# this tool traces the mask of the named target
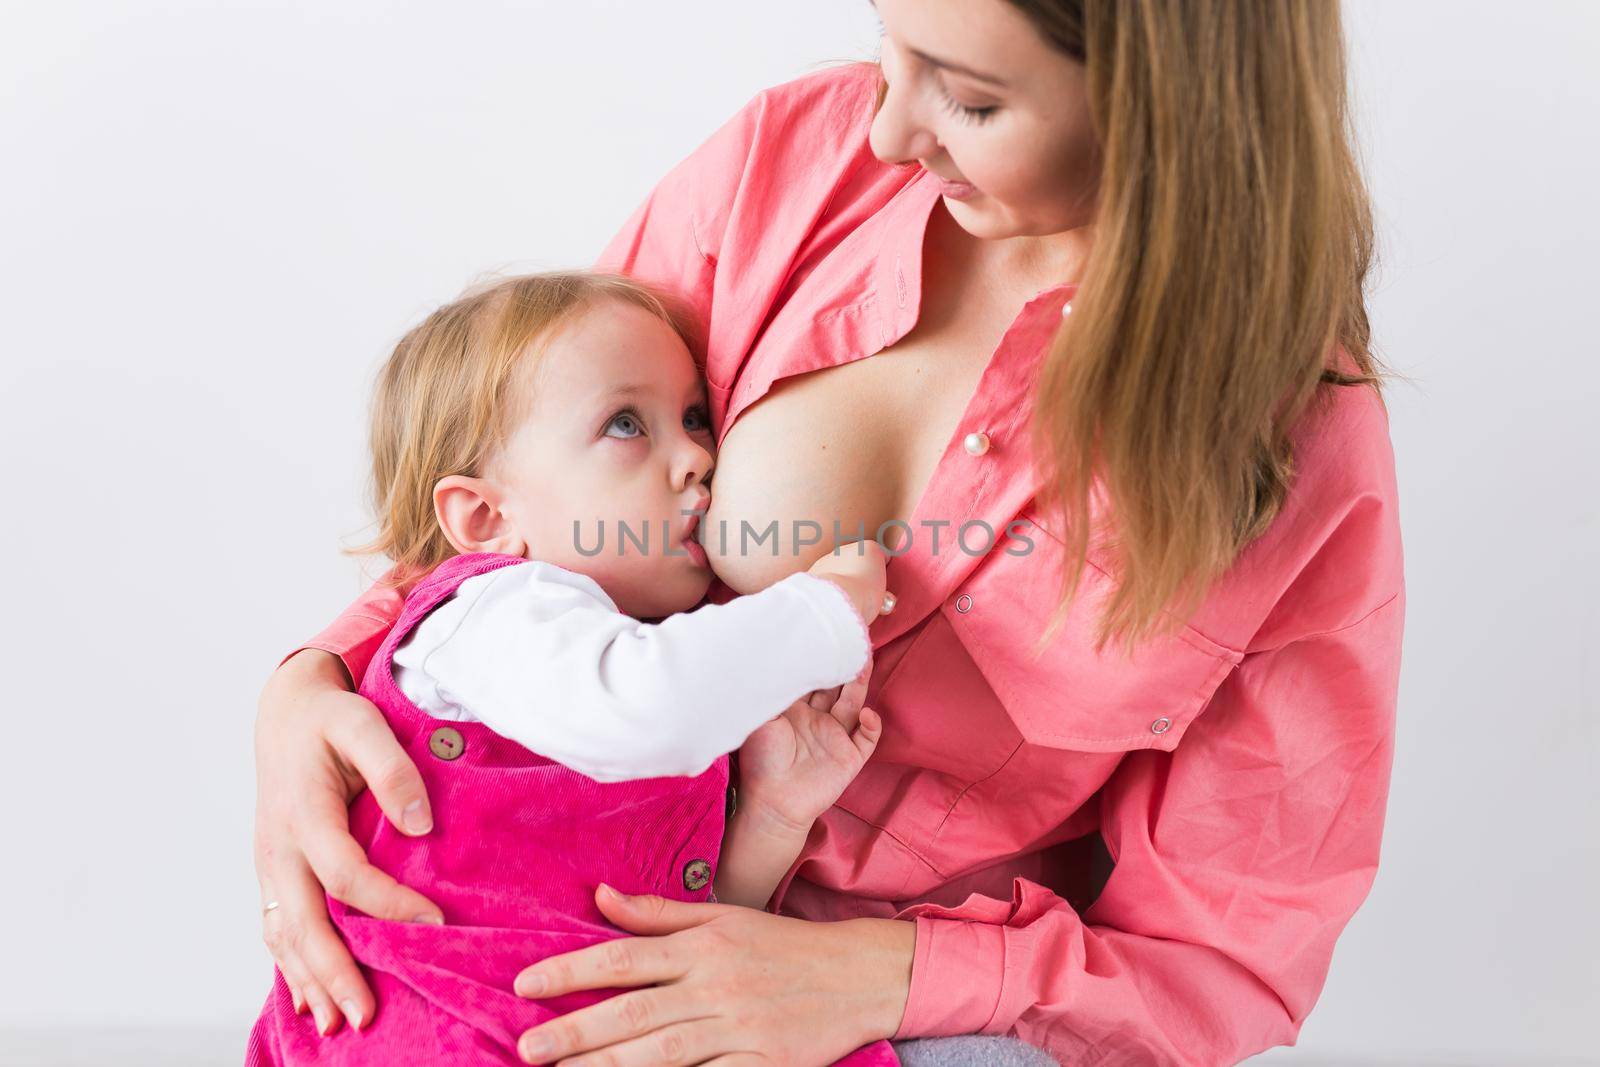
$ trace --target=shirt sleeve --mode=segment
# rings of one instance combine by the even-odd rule
[[[1237,1063],[1266,1048],[1293,1041],[1324,984],[1336,938],[1367,894],[1376,872],[1391,769],[1404,599],[1404,587],[1354,624],[1247,655],[1174,751],[1131,752],[1101,792],[1101,832],[1116,864],[1102,893],[1083,915],[1043,886],[1018,878],[1009,903],[975,895],[954,909],[919,904],[900,913],[918,924],[911,990],[899,1037],[1007,1031],[1048,1049],[1064,1062],[1104,1065],[1167,1064],[1202,1067]]]
[[[418,665],[445,701],[457,705],[501,735],[601,782],[703,773],[716,758],[740,746],[750,733],[811,690],[843,684],[859,674],[871,650],[867,630],[844,591],[832,582],[801,572],[754,594],[647,624],[620,613],[589,578],[534,563],[497,572],[445,638],[427,652]]]
[[[327,627],[281,659],[280,664],[299,652],[309,648],[325,651],[339,658],[350,676],[353,687],[359,687],[372,658],[399,617],[404,601],[404,592],[388,581],[389,575],[385,575],[352,603]]]
[[[841,184],[856,168],[873,160],[867,137],[879,78],[873,64],[853,64],[812,74],[760,92],[660,180],[608,244],[595,263],[596,270],[621,273],[679,296],[689,307],[713,377],[725,381],[765,324],[783,286],[791,280],[793,264]]]

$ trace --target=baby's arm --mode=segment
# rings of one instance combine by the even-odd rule
[[[803,849],[812,824],[799,826],[778,818],[766,808],[740,808],[730,817],[725,830],[714,885],[715,896],[718,902],[758,909],[764,908],[782,879]]]
[[[714,889],[719,901],[762,909],[801,851],[814,820],[833,805],[869,759],[882,734],[882,721],[873,710],[862,706],[871,664],[834,697],[815,693],[812,700],[796,702],[779,717],[757,729],[740,751],[738,804],[726,830]]]
[[[647,624],[621,614],[592,579],[537,561],[505,568],[464,584],[458,596],[470,599],[446,636],[415,664],[445,698],[523,746],[600,781],[696,775],[806,693],[841,684],[859,673],[871,653],[866,628],[848,596],[833,582],[804,572],[791,576],[758,593]]]

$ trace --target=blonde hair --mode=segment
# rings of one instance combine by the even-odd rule
[[[395,564],[384,580],[404,588],[455,553],[436,520],[433,494],[437,481],[452,475],[479,476],[506,439],[527,402],[524,360],[536,359],[539,345],[576,313],[606,299],[641,307],[673,327],[693,354],[699,351],[687,312],[677,301],[622,276],[581,272],[552,272],[511,277],[469,289],[461,298],[436,310],[400,340],[378,375],[370,417],[373,504],[379,528],[375,539],[349,552],[383,554]]]
[[[1116,585],[1099,618],[1098,646],[1178,630],[1243,548],[1268,528],[1286,499],[1294,467],[1288,434],[1299,417],[1331,385],[1380,388],[1389,376],[1371,352],[1364,286],[1375,255],[1371,209],[1353,145],[1340,10],[1336,0],[1010,0],[1056,50],[1084,63],[1101,164],[1092,245],[1077,294],[1042,366],[1034,418],[1034,442],[1045,483],[1038,505],[1059,521],[1065,549],[1059,608],[1044,638],[1063,622],[1094,541]],[[1342,350],[1358,372],[1347,376],[1330,366]]]

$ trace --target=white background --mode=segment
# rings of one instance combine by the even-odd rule
[[[258,688],[279,655],[330,618],[363,584],[356,564],[336,552],[363,532],[364,412],[370,375],[400,331],[485,270],[586,265],[656,179],[757,90],[834,60],[872,55],[877,25],[866,0],[617,2],[52,2],[0,4],[0,454],[5,457],[3,708],[0,1060],[234,1063],[270,982],[250,861],[251,727]],[[1382,354],[1412,380],[1391,394],[1410,589],[1397,758],[1383,868],[1370,900],[1343,938],[1322,1003],[1283,1062],[1592,1063],[1600,998],[1597,755],[1600,714],[1600,479],[1596,188],[1600,188],[1600,4],[1362,0],[1349,9],[1354,73],[1385,258],[1372,303]]]

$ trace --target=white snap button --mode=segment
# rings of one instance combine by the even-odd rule
[[[973,432],[965,436],[964,447],[967,452],[974,456],[980,456],[986,453],[990,447],[990,440],[987,434],[980,432]]]
[[[963,594],[957,598],[955,605],[957,611],[964,614],[970,611],[973,603],[971,595]]]
[[[886,592],[884,596],[881,609],[880,614],[885,615],[892,613],[897,605],[897,598],[891,593]]]
[[[1166,717],[1160,717],[1151,724],[1151,731],[1156,734],[1161,734],[1166,732],[1171,726],[1171,720]]]
[[[1063,305],[1061,312],[1062,317],[1065,318],[1069,317],[1072,311],[1072,306],[1070,301]]]

